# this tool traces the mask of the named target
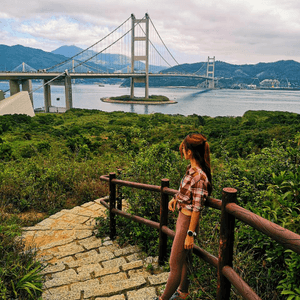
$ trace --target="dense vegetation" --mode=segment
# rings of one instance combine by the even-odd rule
[[[63,208],[69,208],[108,194],[107,185],[99,180],[100,175],[122,169],[121,177],[129,180],[159,185],[161,178],[169,178],[171,188],[177,189],[187,163],[180,158],[178,151],[179,142],[190,132],[202,132],[207,136],[211,146],[214,190],[213,197],[221,199],[222,187],[229,186],[238,188],[238,201],[240,205],[280,225],[300,234],[300,195],[300,168],[299,163],[300,115],[291,113],[258,111],[248,111],[241,117],[221,117],[213,118],[195,115],[190,116],[154,114],[146,115],[118,112],[109,113],[92,110],[81,110],[75,109],[60,115],[52,114],[39,114],[32,118],[24,115],[0,116],[0,213],[0,251],[7,254],[0,257],[0,299],[37,299],[41,280],[38,273],[40,266],[34,259],[34,253],[24,252],[20,241],[13,238],[20,233],[20,227],[33,221],[22,221],[20,217],[28,211],[42,212],[47,216]],[[256,292],[264,299],[293,299],[300,299],[300,257],[252,229],[237,222],[235,250],[235,268]],[[122,188],[122,193],[129,203],[129,211],[157,221],[159,213],[158,195],[145,191]],[[216,288],[216,270],[195,258],[193,269],[193,299],[214,299]],[[153,255],[157,254],[157,233],[142,226],[118,219],[121,232],[119,243],[138,241],[145,251]],[[207,209],[203,212],[199,245],[216,255],[218,250],[219,211]],[[233,290],[232,299],[241,299]],[[100,234],[106,234],[105,227],[100,227]],[[105,224],[106,220],[100,219],[101,224]],[[172,218],[169,226],[175,225]]]

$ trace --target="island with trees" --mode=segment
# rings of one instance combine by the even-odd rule
[[[106,98],[101,98],[102,102],[117,103],[137,104],[157,104],[155,105],[162,104],[172,104],[177,103],[176,101],[172,100],[165,96],[159,95],[150,95],[149,98],[141,97],[136,97],[132,98],[131,96],[127,95],[123,95],[121,96],[112,97]]]

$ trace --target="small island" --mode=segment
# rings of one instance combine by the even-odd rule
[[[113,97],[107,98],[102,98],[100,99],[104,102],[115,103],[137,104],[163,104],[173,104],[178,102],[169,99],[168,97],[160,95],[150,95],[148,99],[144,97],[137,97],[131,98],[130,95],[124,95],[122,96]]]

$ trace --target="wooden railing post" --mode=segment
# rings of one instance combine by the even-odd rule
[[[224,266],[228,266],[232,267],[233,254],[234,236],[235,217],[226,212],[226,205],[230,203],[236,203],[237,190],[233,188],[224,188],[222,195],[222,200],[220,232],[219,251],[219,259],[217,277],[217,300],[229,300],[230,298],[231,282],[223,275],[222,271]]]
[[[168,202],[169,198],[168,195],[163,192],[163,188],[165,187],[169,187],[169,179],[162,179],[161,182],[161,191],[160,212],[160,217],[159,238],[159,264],[162,265],[166,261],[167,257],[167,238],[168,238],[167,234],[163,233],[162,230],[162,226],[167,226],[168,224]]]
[[[118,185],[117,190],[117,209],[122,210],[122,191],[121,193],[120,188]],[[118,179],[122,179],[121,176],[122,169],[118,169],[117,172],[118,170]]]
[[[116,205],[116,184],[111,181],[116,178],[116,173],[110,173],[109,176],[109,199],[110,207],[109,205],[110,219],[110,237],[112,240],[115,239],[116,235],[116,224],[115,215],[112,211],[113,207],[114,209]]]

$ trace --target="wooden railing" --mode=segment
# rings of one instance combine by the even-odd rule
[[[237,192],[234,188],[223,188],[222,200],[211,198],[206,199],[205,205],[216,209],[221,210],[220,230],[219,249],[218,258],[196,245],[193,246],[193,253],[217,269],[217,300],[230,300],[231,283],[244,299],[253,300],[261,299],[237,273],[233,269],[233,254],[234,236],[235,218],[249,225],[280,243],[286,247],[300,254],[300,235],[290,231],[251,212],[241,207],[236,204]],[[110,238],[115,240],[116,234],[116,227],[115,216],[116,214],[159,230],[159,263],[162,264],[167,260],[167,240],[168,236],[174,238],[175,232],[167,227],[168,223],[168,209],[169,195],[174,195],[178,191],[169,188],[169,179],[161,179],[161,186],[150,185],[116,179],[116,173],[111,173],[107,175],[100,176],[101,180],[109,182],[109,204],[101,199],[102,204],[109,209],[110,215]],[[158,192],[161,194],[160,209],[160,223],[145,219],[139,216],[132,215],[122,210],[122,199],[119,197],[117,205],[116,189],[117,185]]]

